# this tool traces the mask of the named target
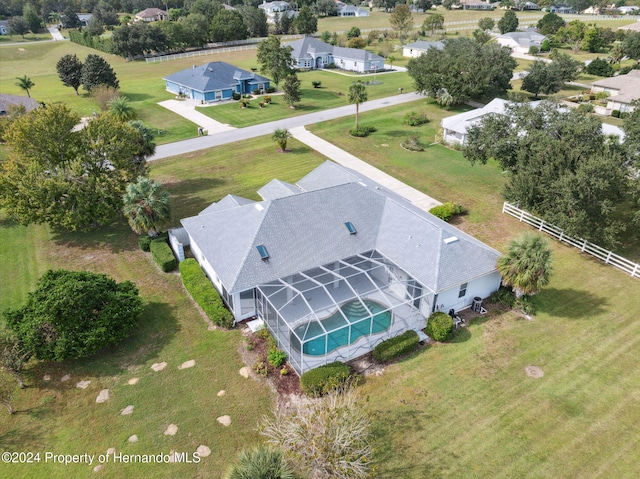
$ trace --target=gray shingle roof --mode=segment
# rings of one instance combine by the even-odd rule
[[[445,44],[441,41],[432,42],[420,40],[412,43],[407,44],[402,48],[407,48],[427,51],[430,48],[435,48],[438,50],[443,50]]]
[[[284,197],[289,196],[300,193],[302,191],[294,185],[277,179],[269,181],[265,186],[258,190],[258,194],[265,200],[270,200]]]
[[[252,200],[241,197],[233,195],[228,195],[219,201],[208,206],[206,209],[199,213],[200,215],[204,214],[208,214],[217,211],[221,211],[233,208],[244,205],[256,203]]]
[[[11,106],[15,106],[24,105],[27,112],[35,109],[39,107],[38,101],[33,98],[15,95],[5,94],[0,94],[0,115],[6,114]]]
[[[405,201],[392,196],[370,179],[365,186],[355,172],[327,162],[298,182],[314,188],[297,194],[211,212],[182,220],[182,224],[230,292],[239,292],[273,280],[357,254],[376,249],[432,291],[438,292],[494,271],[499,253],[455,228]],[[269,261],[262,261],[256,245],[265,245],[269,254]],[[349,220],[355,227],[358,233],[352,236],[344,225]],[[329,171],[334,171],[338,177],[334,185],[328,184]],[[446,245],[444,239],[453,236],[460,240]]]
[[[207,92],[232,88],[238,83],[238,79],[249,79],[253,78],[253,82],[261,82],[270,81],[269,79],[254,73],[246,71],[224,62],[211,62],[198,67],[183,70],[167,76],[164,79],[200,92]]]
[[[305,37],[299,40],[284,44],[293,48],[291,56],[298,61],[302,59],[311,59],[312,57],[308,52],[321,53],[329,53],[336,57],[360,61],[384,61],[383,57],[368,51],[360,49],[352,48],[336,47],[311,37]]]

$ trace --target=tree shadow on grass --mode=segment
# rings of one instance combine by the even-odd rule
[[[180,219],[198,214],[212,203],[214,200],[207,199],[207,197],[217,197],[218,202],[225,194],[220,194],[216,195],[214,190],[220,188],[226,184],[225,179],[215,178],[195,178],[175,182],[165,183],[164,185],[171,195],[173,223],[179,222]]]
[[[545,288],[542,292],[533,297],[536,308],[536,313],[545,313],[551,316],[572,319],[587,319],[603,314],[609,303],[606,298],[585,290],[552,288]]]
[[[124,96],[125,96],[132,102],[141,102],[145,100],[152,98],[152,96],[148,94],[144,93],[131,93],[123,92]]]
[[[141,365],[156,356],[173,338],[181,330],[175,314],[175,307],[165,303],[152,302],[145,305],[138,326],[128,338],[112,346],[103,349],[91,357],[83,359],[66,361],[58,363],[50,362],[38,362],[28,371],[27,386],[42,389],[50,389],[61,391],[75,388],[78,381],[91,377],[116,376],[125,372],[128,368]],[[67,374],[72,377],[67,381],[61,383],[60,378]],[[50,381],[43,381],[44,375],[51,375]]]
[[[138,248],[137,241],[137,237],[131,230],[124,219],[124,217],[111,224],[96,228],[86,232],[80,231],[68,231],[60,229],[52,229],[52,239],[56,245],[64,247],[70,250],[76,249],[81,250],[86,250],[107,247],[111,253],[119,253],[127,251],[132,251]]]

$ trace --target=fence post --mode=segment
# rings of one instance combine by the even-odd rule
[[[543,231],[544,224],[544,220],[542,220],[538,229],[540,230],[538,231]]]
[[[607,256],[607,260],[606,258],[605,262],[607,264],[609,263],[612,252],[610,250]]]
[[[520,214],[519,221],[522,222],[523,220],[525,211],[524,210],[520,210]]]
[[[635,264],[634,271],[633,269],[632,276],[636,276],[636,274],[638,271],[639,265],[637,264]]]
[[[586,247],[587,241],[588,240],[583,240],[583,245],[581,249],[582,252],[584,252]]]

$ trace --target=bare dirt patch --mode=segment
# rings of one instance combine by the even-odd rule
[[[541,378],[545,375],[542,369],[536,366],[533,366],[529,365],[524,368],[525,372],[528,377],[537,378],[535,379]]]

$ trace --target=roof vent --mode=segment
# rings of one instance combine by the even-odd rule
[[[262,260],[267,260],[269,257],[269,255],[265,246],[263,245],[257,245],[256,247],[260,255]]]
[[[357,231],[353,224],[350,222],[348,221],[344,223],[345,225],[345,226],[351,235],[353,235],[357,233]]]
[[[449,244],[456,242],[459,240],[456,236],[452,236],[444,239],[444,243],[448,245]]]
[[[263,206],[259,204],[255,204],[255,209],[258,211],[263,211],[264,209],[264,207]]]

